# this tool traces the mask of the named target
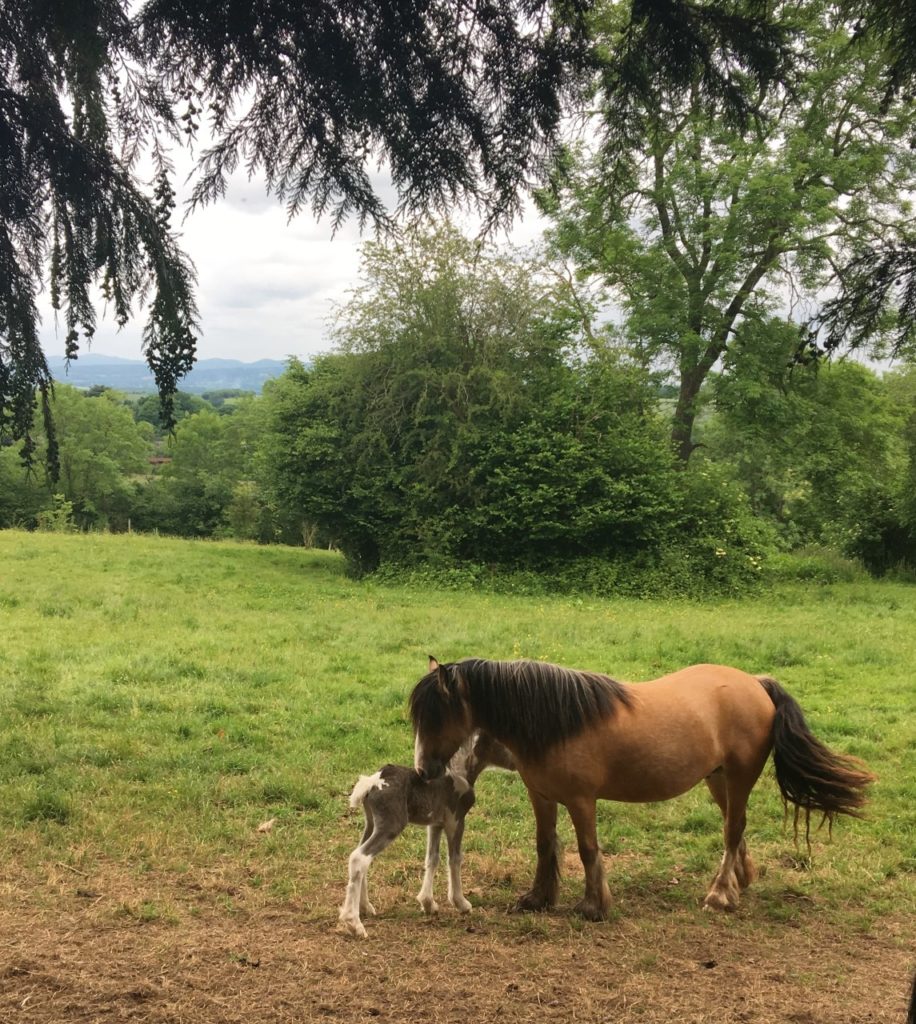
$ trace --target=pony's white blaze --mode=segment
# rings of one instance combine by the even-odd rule
[[[414,767],[417,772],[421,771],[424,754],[423,748],[420,740],[419,731],[415,735],[415,748]]]

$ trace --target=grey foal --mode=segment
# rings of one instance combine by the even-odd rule
[[[375,915],[375,910],[367,898],[367,876],[372,860],[396,839],[408,824],[426,825],[428,830],[424,880],[417,898],[426,914],[435,913],[438,908],[433,896],[433,881],[439,858],[441,835],[446,832],[449,870],[448,899],[459,912],[468,913],[472,906],[463,896],[461,882],[461,847],[466,815],[475,802],[473,786],[482,771],[489,766],[515,770],[513,756],[502,744],[479,732],[472,735],[451,759],[445,776],[429,782],[423,781],[413,768],[388,764],[371,776],[361,776],[348,800],[352,808],[362,805],[366,822],[361,842],[349,857],[349,882],[338,920],[353,934],[364,939],[367,935],[359,915]]]

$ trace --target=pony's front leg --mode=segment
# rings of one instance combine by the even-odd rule
[[[424,877],[421,889],[417,899],[426,914],[433,914],[438,911],[438,907],[434,899],[433,892],[434,877],[439,863],[440,844],[443,828],[438,825],[430,825],[427,830],[427,844]]]
[[[472,904],[463,896],[461,875],[462,853],[462,843],[465,819],[463,814],[456,819],[449,819],[446,824],[449,878],[448,885],[448,898],[451,904],[462,913],[469,913],[472,909]]]
[[[538,858],[536,872],[532,888],[528,892],[521,896],[515,906],[515,911],[536,911],[551,908],[556,904],[558,895],[560,871],[558,844],[556,831],[557,815],[557,803],[544,799],[529,789],[528,794],[534,811],[536,822],[536,845]]]
[[[575,828],[578,842],[578,848],[585,872],[585,892],[583,900],[577,906],[576,910],[589,920],[603,920],[607,918],[610,908],[610,896],[596,830],[596,801],[592,799],[584,799],[566,804]]]

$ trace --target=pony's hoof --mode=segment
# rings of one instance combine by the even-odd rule
[[[425,915],[433,915],[438,913],[439,907],[435,900],[431,898],[416,897]]]
[[[758,875],[758,870],[749,856],[747,856],[736,872],[737,881],[740,889],[745,889],[757,879]]]
[[[596,922],[606,920],[608,916],[608,909],[598,904],[591,900],[584,899],[575,906],[575,912],[582,916],[587,920]]]
[[[451,901],[456,910],[463,914],[470,913],[473,909],[472,904],[467,899],[463,898],[453,899]]]
[[[737,900],[731,900],[728,895],[719,891],[711,891],[705,898],[703,906],[703,911],[714,911],[727,912],[737,909]]]
[[[367,916],[376,916],[377,912],[374,906],[370,903],[367,903],[360,908],[361,914]]]
[[[549,908],[550,904],[547,898],[541,893],[535,890],[531,890],[520,897],[512,909],[515,912],[519,913],[544,911]]]

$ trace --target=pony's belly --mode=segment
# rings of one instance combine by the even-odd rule
[[[682,719],[677,728],[645,729],[644,721],[636,722],[624,718],[567,743],[548,771],[538,772],[555,792],[626,802],[652,802],[670,799],[689,791],[722,764],[723,753],[719,743],[702,724]]]
[[[635,759],[603,758],[589,756],[580,750],[550,765],[524,770],[522,775],[527,787],[547,799],[565,804],[570,800],[582,797],[627,802],[656,802],[674,798],[692,789],[719,766],[715,757],[697,755],[685,758],[675,765],[650,758]]]
[[[688,775],[653,777],[651,773],[643,771],[629,773],[606,781],[595,793],[596,798],[624,802],[658,802],[678,797],[696,786],[709,772],[701,774],[692,773]]]

